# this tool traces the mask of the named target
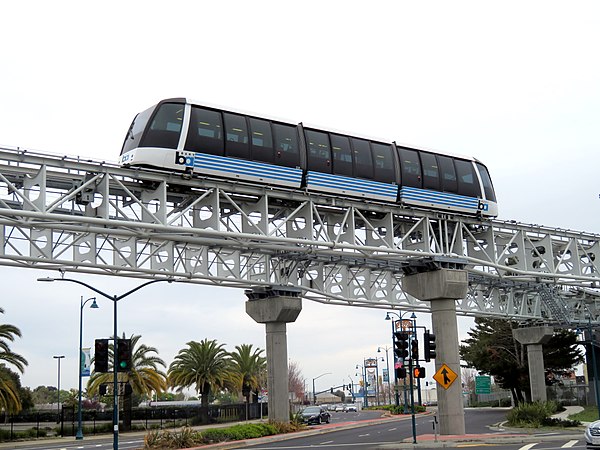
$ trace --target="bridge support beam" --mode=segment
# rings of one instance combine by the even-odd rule
[[[266,334],[267,378],[269,420],[288,423],[290,419],[288,365],[286,323],[294,322],[302,310],[302,303],[299,289],[291,287],[272,287],[267,289],[261,288],[245,291],[248,298],[246,305],[246,313],[257,322],[265,324]]]
[[[409,294],[421,300],[431,302],[432,324],[433,331],[436,336],[436,357],[435,362],[436,372],[445,364],[457,375],[457,379],[446,388],[438,384],[438,411],[441,435],[465,435],[465,427],[460,365],[458,331],[455,299],[466,297],[468,285],[467,271],[451,269],[441,269],[404,276],[402,283],[403,290]]]
[[[546,401],[547,399],[543,353],[543,345],[549,341],[554,332],[553,328],[548,326],[533,327],[519,328],[513,330],[513,337],[521,344],[527,346],[528,365],[529,369],[531,396],[532,401]]]

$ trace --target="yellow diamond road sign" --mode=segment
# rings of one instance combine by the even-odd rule
[[[444,389],[448,389],[451,384],[456,380],[457,374],[444,363],[438,370],[433,377]]]

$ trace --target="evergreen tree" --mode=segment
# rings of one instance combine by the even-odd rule
[[[468,367],[472,367],[485,374],[491,375],[502,388],[509,389],[516,403],[522,402],[531,398],[526,346],[521,345],[512,335],[512,330],[519,325],[515,322],[503,319],[481,318],[475,318],[475,327],[468,333],[470,337],[464,341],[460,348],[461,359],[466,362]],[[552,337],[548,343],[543,345],[544,362],[547,374],[563,374],[582,362],[583,358],[581,353],[577,346],[577,334],[568,330],[560,330]],[[547,376],[547,380],[553,379]]]

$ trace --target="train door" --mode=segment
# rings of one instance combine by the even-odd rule
[[[300,151],[297,127],[284,124],[272,123],[274,151],[274,159],[276,164],[288,167],[300,167]]]
[[[324,173],[332,173],[331,154],[331,148],[328,134],[326,133],[305,129],[305,133],[307,150],[307,169],[310,171],[314,171]]]

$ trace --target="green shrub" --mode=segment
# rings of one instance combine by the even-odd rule
[[[544,402],[521,403],[510,411],[507,416],[509,426],[536,428],[543,426],[579,426],[578,421],[563,420],[550,418],[559,408],[559,404],[554,401]]]

